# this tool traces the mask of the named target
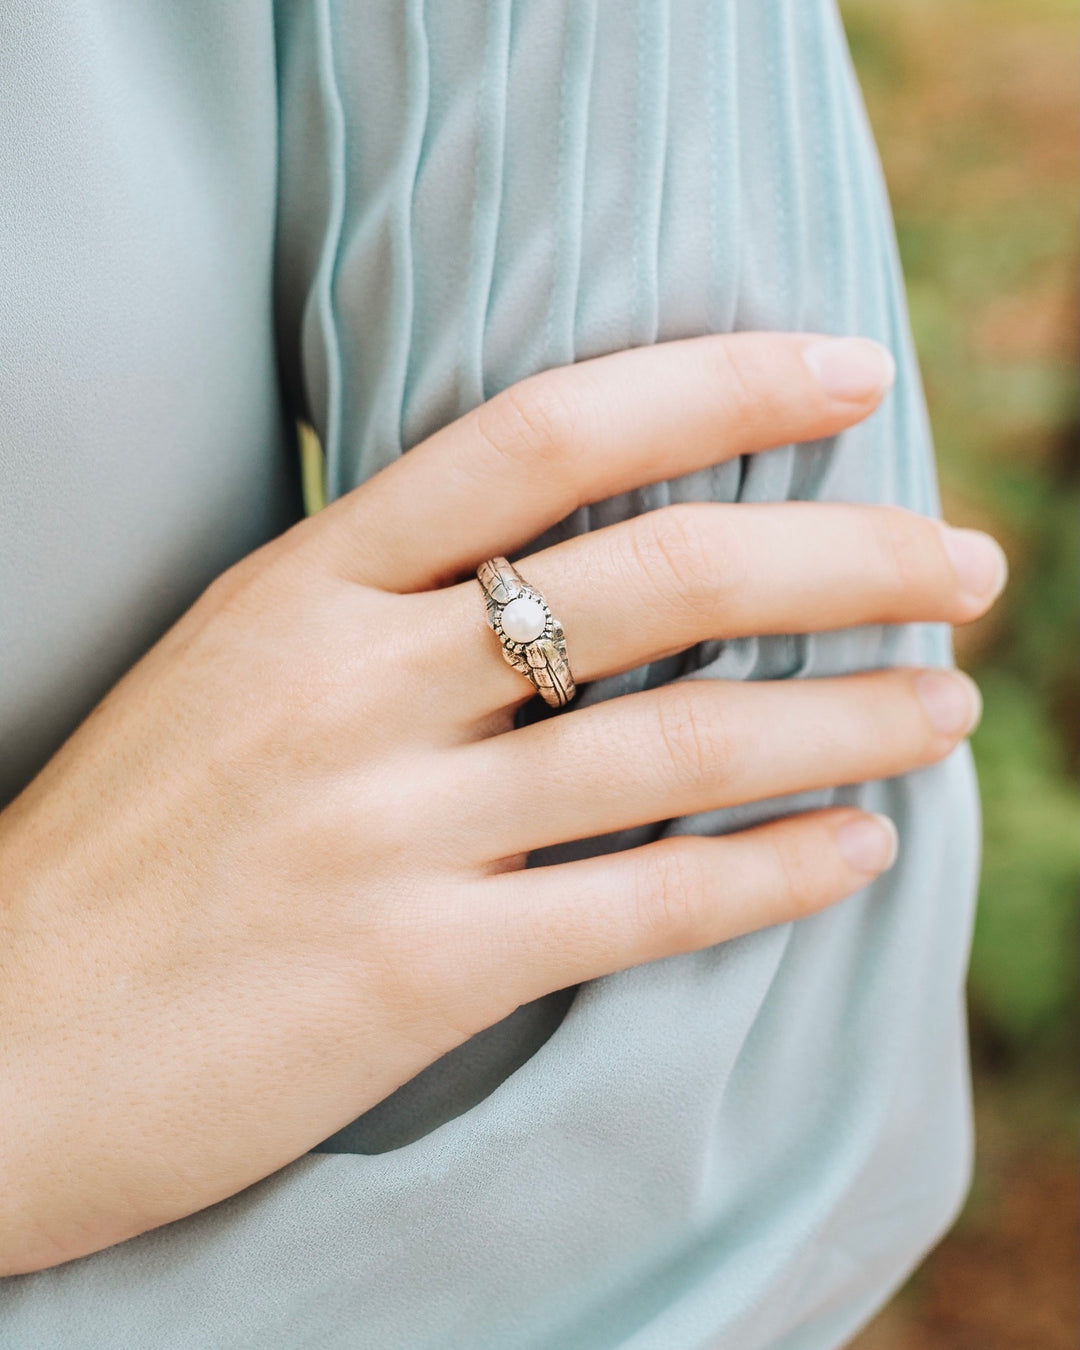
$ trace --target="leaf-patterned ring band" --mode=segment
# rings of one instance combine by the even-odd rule
[[[477,570],[477,577],[485,595],[488,623],[500,641],[504,658],[516,670],[527,677],[547,704],[560,708],[573,698],[576,686],[568,661],[565,638],[561,623],[553,616],[542,594],[528,583],[505,557],[497,556],[482,563]]]

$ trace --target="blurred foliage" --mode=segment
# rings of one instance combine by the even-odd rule
[[[1000,1067],[1042,1057],[1056,1059],[1073,1044],[1080,987],[1077,952],[1078,792],[1075,783],[1078,717],[1077,524],[1080,502],[1076,281],[1077,253],[1077,15],[1074,0],[840,0],[846,26],[886,170],[936,441],[945,511],[954,522],[988,528],[1002,540],[1010,556],[1011,585],[994,615],[957,635],[958,658],[980,681],[987,708],[974,744],[983,795],[985,852],[970,983],[976,1045]]]
[[[1013,576],[1005,596],[990,617],[957,633],[957,655],[983,687],[986,714],[974,740],[984,812],[984,864],[969,986],[974,1048],[977,1158],[974,1186],[962,1219],[896,1299],[855,1342],[864,1350],[1074,1350],[1078,1320],[1075,1041],[1077,1025],[1078,717],[1078,459],[1077,292],[1078,18],[1075,0],[839,0],[889,183],[935,436],[945,512],[956,523],[988,528],[1005,543]]]

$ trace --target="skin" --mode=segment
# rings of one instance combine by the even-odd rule
[[[205,1208],[294,1160],[461,1041],[547,991],[814,912],[865,886],[895,854],[888,824],[850,807],[809,813],[724,838],[678,837],[585,861],[522,870],[528,849],[777,794],[897,775],[945,757],[978,719],[978,693],[957,673],[899,670],[782,684],[686,681],[511,729],[532,688],[501,659],[472,570],[484,557],[516,550],[579,504],[777,444],[828,437],[871,413],[888,385],[887,365],[864,343],[824,347],[807,335],[739,334],[640,348],[534,376],[447,427],[362,486],[230,568],[123,678],[0,819],[0,1113],[0,1273],[41,1270]],[[665,508],[517,560],[562,621],[579,684],[711,638],[926,620],[963,624],[985,611],[1005,578],[995,544],[898,509],[834,504],[704,505]]]

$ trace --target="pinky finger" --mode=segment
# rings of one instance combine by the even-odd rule
[[[651,960],[708,947],[734,937],[814,913],[860,889],[893,864],[897,851],[897,831],[889,819],[847,807],[802,814],[726,837],[677,836],[611,855],[493,876],[488,901],[476,906],[492,982],[510,982],[498,993],[517,1004],[545,993]]]

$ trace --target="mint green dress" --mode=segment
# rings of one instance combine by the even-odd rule
[[[0,802],[15,795],[98,698],[220,571],[301,513],[293,420],[309,417],[325,445],[330,495],[345,491],[466,410],[528,372],[619,348],[712,331],[776,327],[872,335],[897,353],[899,383],[878,414],[836,440],[730,463],[579,510],[544,536],[553,540],[677,500],[850,499],[937,509],[931,451],[882,180],[831,0],[138,0],[7,0],[0,24]],[[901,779],[676,820],[533,858],[534,863],[687,831],[718,833],[831,800],[857,801],[898,820],[903,851],[889,876],[823,914],[598,981],[529,1006],[447,1057],[346,1129],[261,1183],[201,1213],[61,1267],[0,1282],[0,1343],[8,1350],[274,1350],[823,1350],[841,1346],[892,1292],[957,1213],[971,1165],[963,990],[978,852],[976,796],[964,748],[941,765]],[[583,703],[677,679],[807,678],[887,664],[950,661],[944,629],[909,627],[704,643],[681,656],[588,686]]]

